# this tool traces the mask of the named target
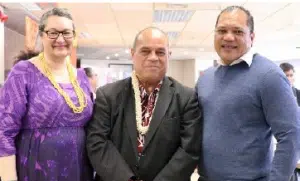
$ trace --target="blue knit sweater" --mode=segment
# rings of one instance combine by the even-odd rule
[[[202,157],[199,163],[199,173],[205,177],[210,181],[244,181],[248,180],[263,181],[288,181],[296,165],[297,159],[296,153],[299,149],[300,137],[299,113],[297,103],[287,79],[279,67],[267,59],[257,54],[256,54],[250,67],[244,62],[231,66],[220,66],[216,68],[211,68],[204,72],[204,75],[199,78],[196,88],[198,93],[199,100],[203,107],[204,115]],[[273,159],[271,139],[273,133],[277,140],[277,149]]]

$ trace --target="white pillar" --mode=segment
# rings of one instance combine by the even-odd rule
[[[5,54],[4,50],[5,46],[4,38],[5,40],[4,33],[4,22],[1,22],[0,20],[0,84],[3,84],[4,82],[5,68],[4,61],[5,63],[4,57],[4,52]],[[0,11],[4,11],[2,7],[0,5]]]

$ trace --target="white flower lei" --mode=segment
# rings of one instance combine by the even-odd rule
[[[133,71],[132,74],[132,84],[134,92],[135,102],[135,109],[136,119],[137,129],[140,134],[144,135],[148,132],[149,126],[151,124],[149,124],[146,126],[142,126],[142,114],[140,93],[139,84],[137,77],[135,73],[135,71]]]

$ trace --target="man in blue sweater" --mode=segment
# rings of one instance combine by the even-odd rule
[[[249,11],[239,6],[231,6],[223,10],[218,17],[215,28],[215,38],[214,43],[215,49],[220,58],[218,66],[206,70],[203,75],[199,79],[196,86],[199,101],[203,108],[204,117],[202,155],[199,161],[199,173],[201,176],[199,180],[212,181],[288,181],[296,165],[297,159],[297,151],[299,150],[300,136],[299,114],[296,100],[294,96],[290,85],[284,74],[279,67],[263,56],[251,51],[254,38],[254,23],[253,18]],[[273,158],[272,154],[273,149],[271,144],[272,132],[277,140],[277,147]]]

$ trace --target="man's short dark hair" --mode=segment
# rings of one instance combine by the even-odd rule
[[[227,12],[231,12],[238,9],[239,10],[243,11],[247,16],[247,24],[249,28],[251,33],[255,32],[254,31],[254,19],[249,10],[248,10],[241,6],[229,6],[227,7],[221,11],[217,18],[217,20],[215,26],[216,27],[218,23],[219,19],[222,14],[222,13]]]
[[[294,72],[294,66],[292,64],[288,63],[282,63],[281,62],[280,67],[284,72],[289,72],[287,71],[293,70]]]
[[[88,67],[85,67],[84,69],[85,73],[87,76],[87,77],[91,78],[93,76],[93,72],[92,68]]]

